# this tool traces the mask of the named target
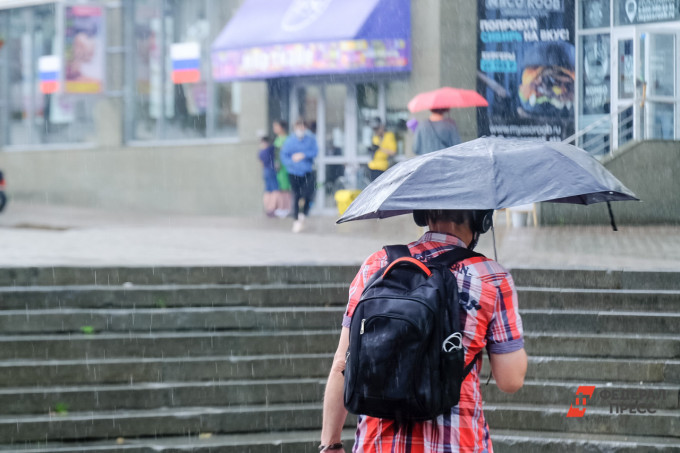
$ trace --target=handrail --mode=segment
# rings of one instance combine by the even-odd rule
[[[612,124],[615,117],[627,110],[631,108],[638,99],[634,99],[631,105],[629,105],[619,108],[616,112],[612,112],[608,115],[606,115],[592,123],[587,126],[581,130],[575,133],[569,137],[563,140],[562,143],[566,143],[568,144],[573,142],[584,135],[597,128],[602,124],[607,123]]]

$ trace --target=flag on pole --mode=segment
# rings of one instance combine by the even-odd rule
[[[172,44],[170,49],[172,64],[172,80],[174,84],[194,83],[199,82],[201,78],[200,69],[200,47],[199,43],[193,42]]]
[[[38,68],[40,84],[40,89],[43,94],[51,94],[59,91],[59,86],[61,63],[59,56],[53,55],[41,56],[38,61]]]

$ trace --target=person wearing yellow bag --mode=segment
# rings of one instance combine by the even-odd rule
[[[379,177],[382,173],[388,169],[390,165],[390,158],[396,154],[397,150],[397,144],[395,136],[393,132],[386,131],[386,129],[380,118],[376,117],[371,122],[371,126],[373,130],[372,145],[369,149],[369,152],[373,152],[373,159],[367,164],[370,171],[370,179],[372,181]]]

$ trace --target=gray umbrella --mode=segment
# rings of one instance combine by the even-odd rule
[[[442,150],[417,157],[398,164],[388,170],[361,192],[337,223],[365,219],[389,217],[409,213],[416,209],[499,209],[543,201],[580,204],[627,200],[638,200],[635,195],[588,153],[574,146],[556,142],[524,141],[484,137]]]

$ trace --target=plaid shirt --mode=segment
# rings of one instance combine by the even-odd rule
[[[354,450],[360,453],[400,453],[449,452],[453,453],[484,452],[493,453],[488,427],[483,412],[479,378],[482,362],[481,356],[462,385],[459,404],[448,413],[430,421],[412,423],[410,427],[398,427],[394,421],[359,415]],[[466,350],[466,364],[486,346],[490,353],[507,353],[519,350],[524,346],[522,321],[517,309],[517,296],[511,275],[499,263],[486,258],[474,257],[455,264],[452,269],[459,285],[459,298],[462,310],[461,324],[465,326],[463,343]],[[350,286],[349,301],[342,325],[349,328],[352,315],[364,289],[366,283],[374,273],[387,264],[386,253],[382,250],[370,256],[364,263]],[[456,247],[465,247],[464,243],[454,236],[441,233],[428,232],[419,240],[408,245],[413,256],[422,261],[426,261]]]

